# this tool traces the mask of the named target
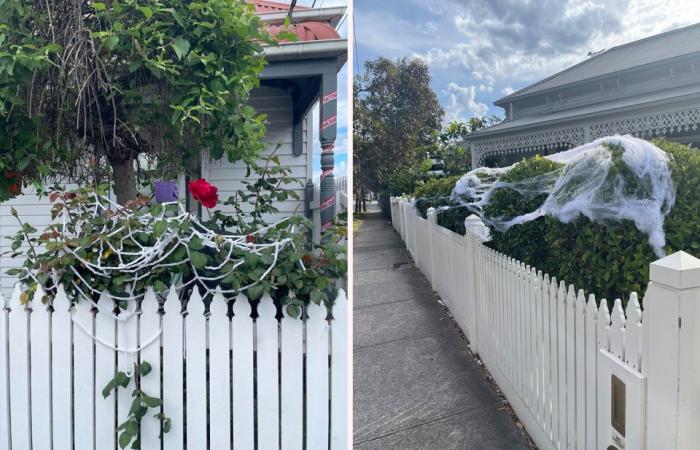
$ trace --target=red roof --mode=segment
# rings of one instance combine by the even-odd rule
[[[246,0],[246,2],[254,5],[255,7],[256,14],[270,13],[279,12],[288,12],[290,5],[290,3],[275,2],[271,1],[261,0]],[[306,10],[311,9],[304,6],[298,5],[293,10]]]
[[[288,30],[295,33],[299,41],[312,41],[321,40],[338,39],[341,37],[334,28],[328,23],[316,22],[304,22],[296,24],[292,24]],[[270,26],[268,32],[272,37],[284,29],[284,26]]]

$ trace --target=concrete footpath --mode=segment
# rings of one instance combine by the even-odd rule
[[[354,236],[354,444],[356,449],[437,449],[526,449],[530,448],[508,410],[485,378],[484,372],[467,349],[467,343],[422,274],[413,264],[399,236],[379,214],[369,214],[362,218],[362,224]]]

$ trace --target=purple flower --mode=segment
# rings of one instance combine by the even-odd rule
[[[176,181],[155,181],[154,186],[155,196],[156,202],[161,203],[173,202],[178,200],[179,193],[179,189]]]

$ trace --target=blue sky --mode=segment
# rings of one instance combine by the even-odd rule
[[[700,1],[693,0],[386,0],[354,0],[356,51],[353,69],[361,72],[365,61],[381,56],[393,58],[405,56],[422,58],[429,65],[433,86],[446,113],[445,120],[465,120],[475,115],[494,114],[503,115],[503,110],[492,105],[494,100],[585,59],[589,51],[597,51],[700,21]]]
[[[343,176],[347,175],[348,165],[348,129],[347,125],[348,115],[348,108],[349,102],[347,84],[351,61],[348,61],[338,75],[338,100],[337,137],[335,151],[335,176]],[[318,136],[319,124],[318,112],[320,112],[317,105],[313,110],[314,136],[314,144],[313,167],[314,178],[319,178],[320,174],[320,154],[321,150]],[[298,0],[298,5],[311,6],[315,4],[315,7],[347,6],[347,0]],[[348,38],[348,33],[347,26],[348,22],[347,17],[342,20],[342,22],[339,32],[343,38]]]

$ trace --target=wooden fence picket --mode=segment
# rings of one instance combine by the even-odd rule
[[[9,305],[0,292],[0,450],[9,450],[11,446],[10,442],[11,438],[9,421],[10,417],[9,387],[9,369],[7,364],[9,356],[7,352],[7,345],[9,342],[7,324],[9,320],[8,313],[8,309]]]
[[[331,412],[330,420],[331,434],[330,450],[342,450],[347,449],[349,413],[348,415],[349,394],[348,387],[349,381],[347,376],[348,372],[348,345],[349,335],[348,328],[347,299],[344,291],[340,290],[332,311],[333,319],[331,326]]]
[[[102,390],[116,375],[116,351],[98,342],[95,348],[95,423],[96,430],[95,434],[100,437],[102,448],[114,448],[116,442],[115,429],[116,415],[115,417],[116,399],[114,394],[107,398],[103,398]],[[116,323],[107,312],[114,307],[113,302],[103,294],[98,301],[98,311],[95,317],[95,335],[103,341],[113,346],[116,342]]]
[[[210,434],[212,448],[224,450],[231,448],[231,403],[232,399],[231,388],[231,360],[230,356],[231,342],[231,327],[228,315],[228,303],[221,293],[216,293],[213,297],[209,309],[208,337],[209,347],[209,381],[210,387],[209,396]]]
[[[71,369],[71,335],[72,323],[70,311],[70,301],[67,297],[63,288],[60,288],[53,302],[52,327],[52,367],[51,372],[52,378],[53,450],[71,450],[73,440],[71,418],[72,414],[71,396],[71,380],[72,376]]]
[[[206,440],[201,438],[207,435],[207,395],[206,370],[207,366],[206,345],[206,320],[204,303],[197,287],[195,287],[194,291],[187,304],[187,315],[185,319],[185,342],[186,384],[185,382],[186,400],[187,450],[206,450]]]
[[[138,347],[140,348],[146,344],[152,343],[141,349],[139,355],[140,362],[148,362],[151,366],[151,372],[140,379],[142,390],[148,395],[155,397],[160,397],[161,387],[161,361],[160,348],[161,340],[159,336],[154,342],[152,338],[162,333],[161,317],[159,313],[159,303],[152,289],[148,289],[140,307],[141,311],[138,321]],[[152,448],[157,449],[160,445],[161,428],[160,423],[152,418],[153,413],[141,423],[141,448],[146,449]]]
[[[306,449],[328,449],[328,433],[329,419],[328,415],[329,395],[329,369],[328,365],[329,335],[329,330],[326,307],[322,304],[318,305],[312,302],[308,307],[306,325],[306,380],[309,387],[306,391],[307,416],[306,425]]]
[[[596,300],[594,295],[590,294],[586,305],[585,328],[586,332],[585,341],[586,375],[585,374],[586,394],[586,439],[587,445],[597,446],[597,358],[598,354],[597,339],[597,322],[598,310]]]
[[[279,426],[280,428],[279,413],[279,326],[276,316],[277,310],[271,297],[266,293],[262,298],[257,308],[258,316],[256,323],[257,361],[258,427],[258,448],[267,448],[278,449],[280,445]]]
[[[576,372],[575,367],[575,300],[576,296],[574,286],[570,284],[567,292],[566,303],[566,345],[565,349],[566,359],[565,393],[566,397],[566,408],[565,413],[566,417],[567,437],[566,444],[568,448],[575,448],[576,442],[576,432],[575,413],[576,409],[575,398]]]
[[[20,290],[16,288],[11,298],[10,305],[9,336],[10,346],[9,350],[10,358],[10,393],[11,415],[12,445],[13,449],[31,448],[30,423],[29,363],[28,346],[29,342],[28,313],[20,298]],[[61,385],[62,389],[70,388],[70,385]],[[70,428],[67,432],[69,436]]]
[[[283,308],[283,316],[281,324],[281,422],[282,450],[301,450],[303,446],[303,385],[302,372],[298,369],[303,363],[303,322],[288,315],[287,308]]]
[[[51,448],[50,418],[47,412],[51,408],[50,385],[50,379],[47,375],[51,369],[51,358],[50,351],[51,345],[50,326],[50,313],[48,309],[49,305],[40,302],[44,294],[39,288],[34,298],[32,305],[30,338],[31,342],[31,356],[32,418],[32,444],[34,449]],[[2,380],[2,365],[0,361],[0,380]],[[0,426],[0,436],[6,436],[2,431]],[[3,395],[0,395],[0,405],[4,404],[1,400]],[[0,330],[0,344],[3,340]],[[0,442],[0,449],[4,448]],[[85,448],[92,448],[92,442],[90,446]],[[0,349],[0,360],[2,353]]]
[[[253,321],[251,317],[251,306],[247,297],[240,293],[236,298],[233,306],[232,331],[233,401],[233,419],[234,445],[237,450],[253,450],[255,446],[254,437],[254,388],[253,379],[254,375],[253,366]]]
[[[575,352],[574,356],[576,380],[574,385],[575,393],[575,403],[576,407],[574,413],[575,418],[576,440],[576,449],[586,449],[586,435],[585,431],[586,421],[585,403],[586,391],[586,382],[585,333],[585,297],[583,289],[579,289],[575,300],[574,311]]]
[[[185,424],[183,367],[184,359],[184,322],[182,312],[182,304],[174,288],[171,288],[163,306],[164,314],[162,322],[162,347],[163,394],[163,409],[166,415],[172,419],[171,431],[163,435],[163,448],[179,450],[184,448],[184,428]]]
[[[86,301],[78,301],[73,308],[74,332],[73,336],[74,358],[75,364],[79,364],[81,368],[75,370],[73,375],[74,395],[75,405],[80,405],[80,409],[75,411],[75,449],[92,449],[95,444],[93,407],[95,400],[93,390],[95,385],[94,378],[94,361],[93,356],[94,342],[91,334],[94,329],[94,317],[91,304]],[[41,305],[40,301],[35,298],[34,305]],[[33,407],[37,406],[33,398]]]

